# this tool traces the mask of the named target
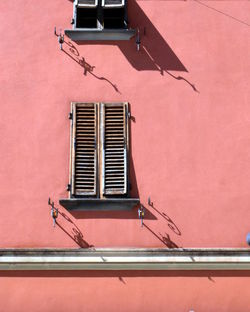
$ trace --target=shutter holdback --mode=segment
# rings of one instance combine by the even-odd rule
[[[58,208],[55,208],[54,206],[54,202],[51,202],[50,196],[48,199],[48,205],[51,206],[51,216],[53,219],[53,227],[55,227],[57,216],[58,218]]]
[[[145,211],[143,205],[140,205],[138,209],[138,216],[141,221],[141,227],[143,227],[143,220],[145,215]]]
[[[64,35],[61,34],[61,29],[60,28],[60,33],[58,34],[57,35],[56,25],[54,28],[54,35],[58,37],[58,42],[60,46],[60,50],[63,50],[62,46],[64,42]]]

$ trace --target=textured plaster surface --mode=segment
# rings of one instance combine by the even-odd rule
[[[142,50],[137,54],[134,41],[84,44],[71,43],[67,38],[61,52],[53,28],[71,28],[72,1],[45,1],[35,5],[31,0],[15,2],[1,1],[0,6],[1,22],[0,27],[1,45],[0,49],[1,135],[0,173],[1,193],[0,225],[1,247],[85,247],[89,245],[100,247],[207,247],[246,247],[245,237],[249,229],[250,211],[249,206],[250,164],[249,45],[250,1],[130,1],[129,8],[131,25],[141,27]],[[131,123],[132,161],[135,173],[132,182],[132,193],[136,195],[136,187],[142,203],[146,209],[145,227],[140,227],[137,211],[108,213],[88,212],[70,214],[57,204],[59,199],[67,196],[66,187],[68,183],[69,159],[69,121],[67,117],[71,101],[101,101],[106,102],[129,101],[134,119]],[[58,219],[59,226],[53,228],[47,201],[49,196],[53,199],[60,211]],[[153,207],[147,204],[148,195],[153,203]]]

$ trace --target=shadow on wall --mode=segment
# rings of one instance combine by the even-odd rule
[[[0,271],[0,277],[33,277],[42,278],[69,277],[84,278],[89,277],[93,278],[104,277],[106,278],[117,277],[117,282],[122,283],[126,286],[126,278],[135,277],[198,277],[207,277],[209,282],[216,283],[216,278],[231,277],[250,277],[250,271],[208,271],[204,270],[198,271],[180,271],[182,270],[174,271],[162,270],[156,271],[140,270],[126,271],[98,270],[93,271],[75,270],[62,271],[58,270],[42,271],[37,271]]]
[[[60,209],[55,207],[58,211],[58,217],[60,217],[60,216],[65,220],[67,221],[67,225],[70,225],[68,226],[63,226],[63,222],[56,220],[55,224],[69,237],[81,248],[91,248],[95,246],[91,245],[85,240],[81,231],[75,223],[64,213],[59,210]]]
[[[182,234],[180,230],[174,221],[164,212],[159,211],[151,201],[149,197],[148,201],[148,205],[167,223],[168,229],[167,228],[168,231],[171,230],[173,235],[181,236]],[[161,242],[167,247],[171,249],[174,248],[182,248],[182,247],[177,245],[170,236],[171,235],[166,232],[163,234],[162,235],[159,231],[158,235],[153,229],[149,227],[149,225],[144,222],[143,223],[144,227],[156,238]]]
[[[117,45],[131,65],[138,71],[147,70],[155,70],[163,74],[163,72],[168,70],[177,71],[188,72],[185,67],[165,40],[154,26],[135,0],[130,0],[128,5],[129,27],[140,30],[141,42],[141,50],[137,53],[136,48],[135,37],[129,41],[80,41],[76,43],[79,45]]]
[[[95,66],[93,66],[86,62],[85,58],[82,56],[80,54],[77,48],[69,41],[64,41],[68,48],[66,49],[63,48],[62,51],[69,57],[74,61],[80,65],[84,70],[84,75],[87,76],[87,72],[95,78],[106,82],[113,87],[115,91],[121,94],[116,84],[113,83],[108,79],[102,76],[100,76],[94,73],[93,72],[95,68]]]
[[[172,241],[169,235],[170,234],[165,233],[165,235],[159,234],[159,235],[154,232],[148,225],[143,222],[143,226],[151,233],[160,241],[167,247],[170,249],[175,248],[181,248],[181,247],[177,245],[177,244]]]
[[[155,27],[136,1],[137,0],[130,0],[128,7],[128,15],[130,18],[130,28],[140,29],[141,43],[141,49],[139,53],[136,52],[135,45],[129,44],[123,42],[117,43],[120,49],[131,64],[134,68],[140,71],[143,70],[154,70],[159,71],[162,75],[163,72],[168,70],[177,71],[188,72],[184,65],[182,63],[168,44]]]
[[[184,72],[189,72],[149,19],[135,0],[130,0],[129,3],[128,10],[131,21],[129,27],[139,29],[141,38],[141,45],[139,53],[136,49],[135,37],[129,41],[89,41],[77,42],[77,45],[117,45],[130,64],[138,71],[158,71],[162,75],[166,74],[176,80],[184,80],[195,92],[199,92],[193,83],[190,82],[185,78],[179,75],[175,75],[169,72],[171,71]],[[89,73],[96,78],[107,82],[114,88],[116,92],[121,93],[116,85],[106,78],[97,75],[93,73],[95,67],[87,63],[84,58],[79,53],[76,47],[70,42],[65,42],[70,47],[70,53],[65,52],[68,56],[72,57],[71,53],[73,53],[75,59],[84,69],[84,74]]]

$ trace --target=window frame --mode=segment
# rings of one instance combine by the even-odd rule
[[[114,197],[115,198],[130,198],[129,185],[129,165],[130,151],[129,147],[130,143],[129,132],[129,103],[127,102],[106,103],[102,102],[72,102],[71,107],[70,120],[71,118],[70,135],[70,155],[69,178],[69,198],[82,198],[105,199]],[[75,143],[76,137],[76,108],[82,106],[82,107],[94,104],[95,110],[95,135],[96,139],[95,146],[96,150],[95,175],[95,193],[76,194],[75,187],[75,159],[76,147]],[[123,127],[124,145],[124,191],[105,191],[105,172],[106,164],[104,159],[105,155],[105,133],[106,129],[105,122],[105,108],[114,106],[115,107],[123,107],[124,113]]]
[[[108,29],[128,29],[127,8],[127,0],[122,0],[122,4],[116,5],[105,5],[105,0],[95,0],[95,5],[80,4],[79,6],[78,1],[79,0],[75,0],[73,4],[73,18],[72,22],[74,31],[75,30],[97,30],[102,31]],[[78,8],[87,9],[92,9],[96,8],[97,12],[97,23],[96,27],[77,27],[78,20],[77,19],[77,12]],[[124,14],[123,19],[124,23],[124,27],[112,28],[106,28],[104,22],[105,10],[119,9],[120,8],[124,8]]]

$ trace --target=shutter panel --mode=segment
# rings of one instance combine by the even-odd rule
[[[115,104],[102,104],[102,128],[103,152],[102,156],[103,170],[102,174],[103,182],[103,191],[104,195],[110,195],[127,194],[127,159],[128,139],[127,130],[128,132],[127,121],[127,113],[128,107],[127,103],[119,103]]]
[[[73,126],[72,145],[72,191],[73,195],[96,195],[97,183],[97,143],[96,145],[97,137],[97,105],[94,103],[72,103]]]

